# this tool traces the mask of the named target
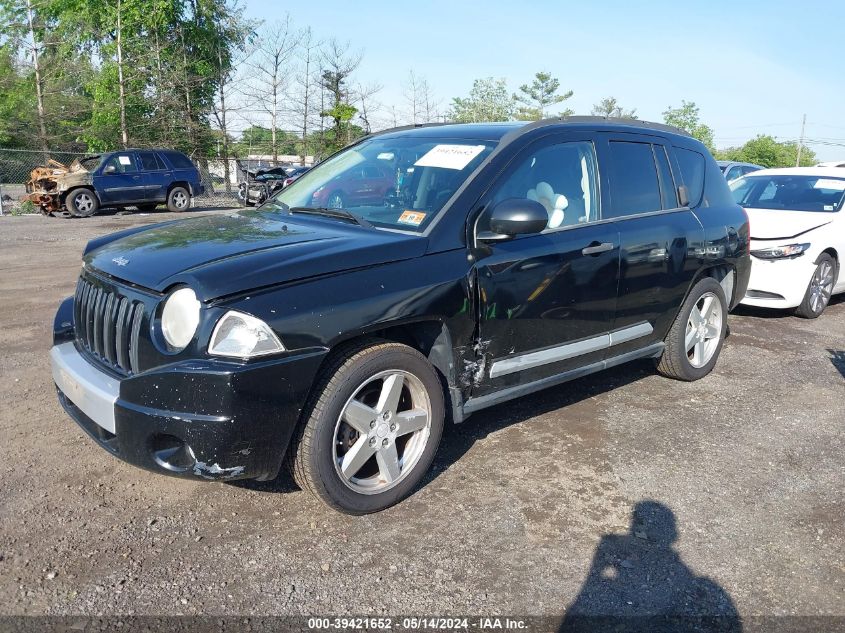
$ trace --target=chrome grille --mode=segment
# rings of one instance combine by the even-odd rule
[[[137,373],[139,369],[139,338],[144,312],[144,304],[95,285],[81,277],[77,286],[74,303],[74,321],[77,341],[91,354],[104,363],[123,373]]]

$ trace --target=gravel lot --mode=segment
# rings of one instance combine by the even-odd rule
[[[718,613],[845,616],[845,470],[845,397],[845,300],[839,299],[815,322],[782,314],[745,310],[730,316],[731,333],[714,374],[697,383],[685,384],[658,377],[647,362],[629,365],[482,412],[448,431],[427,484],[406,502],[378,515],[354,519],[330,512],[283,477],[267,484],[211,484],[165,478],[125,465],[98,448],[59,408],[51,381],[48,357],[52,317],[61,298],[72,294],[86,240],[109,231],[174,217],[163,213],[64,220],[32,216],[0,218],[0,470],[0,612],[7,614],[482,614],[561,615],[569,606],[585,612],[646,613],[674,602],[688,610]]]

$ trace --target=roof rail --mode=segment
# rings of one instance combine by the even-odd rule
[[[583,115],[571,115],[565,116],[542,119],[529,124],[525,129],[560,123],[607,123],[624,125],[634,127],[639,127],[678,134],[684,136],[691,137],[691,134],[680,128],[665,124],[624,117],[587,116]]]

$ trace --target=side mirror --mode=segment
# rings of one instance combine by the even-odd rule
[[[116,167],[112,164],[106,166],[103,170],[103,175],[108,175],[116,173]]]
[[[484,231],[478,235],[478,239],[484,241],[501,241],[518,235],[537,234],[545,230],[548,224],[549,216],[544,206],[536,201],[523,198],[510,198],[500,202],[493,207],[489,216],[489,231]]]

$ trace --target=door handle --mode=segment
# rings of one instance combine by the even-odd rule
[[[133,175],[133,180],[140,180],[141,176],[139,175],[135,175],[134,177]]]
[[[605,252],[613,250],[614,244],[610,242],[593,242],[588,246],[582,249],[582,255],[596,255]]]

